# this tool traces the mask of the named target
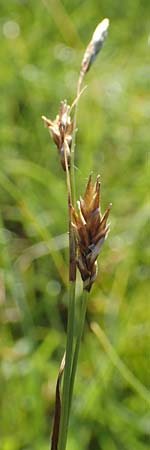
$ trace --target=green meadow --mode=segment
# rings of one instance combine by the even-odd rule
[[[115,0],[40,0],[0,0],[1,67],[0,74],[0,257],[0,450],[48,450],[53,421],[56,379],[65,347],[68,303],[67,287],[68,279],[68,219],[65,177],[60,164],[57,150],[41,118],[43,114],[53,121],[59,112],[60,101],[66,99],[70,105],[76,97],[76,87],[83,53],[97,24],[106,16],[110,19],[109,33],[102,50],[85,79],[86,89],[80,98],[77,120],[76,159],[76,178],[78,199],[84,193],[89,173],[93,172],[93,180],[99,173],[101,178],[101,207],[103,213],[111,201],[110,232],[98,261],[99,269],[97,279],[92,289],[88,306],[76,380],[69,431],[67,450],[148,450],[150,446],[150,368],[149,223],[149,203],[150,171],[149,166],[150,124],[150,4],[148,0],[119,1]],[[77,293],[77,317],[80,309],[82,284],[78,274]],[[92,331],[99,324],[97,335]]]

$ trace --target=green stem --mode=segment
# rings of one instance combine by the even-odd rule
[[[72,197],[73,205],[75,208],[76,200],[76,192],[75,173],[75,149],[76,131],[77,116],[78,108],[78,104],[79,96],[81,88],[81,78],[80,76],[78,81],[77,88],[77,100],[75,105],[74,116],[74,124],[72,140],[71,151],[71,174],[70,178],[71,184]]]
[[[58,450],[65,450],[66,446],[67,436],[68,423],[69,401],[69,395],[70,377],[72,362],[73,345],[74,327],[74,321],[75,299],[75,282],[70,282],[69,285],[69,304],[68,319],[67,334],[66,357],[64,375],[63,385],[62,398],[61,415],[59,435]]]
[[[72,368],[70,381],[69,400],[69,414],[70,412],[70,411],[72,400],[74,384],[78,361],[80,347],[81,341],[82,336],[83,332],[84,325],[86,312],[87,308],[87,304],[89,296],[88,294],[90,294],[85,290],[84,289],[83,294],[82,304],[80,318],[78,329],[78,333],[77,336],[76,345],[74,353]]]
[[[70,261],[69,276],[72,281],[69,282],[69,306],[68,317],[67,334],[66,357],[64,375],[62,397],[61,415],[60,422],[59,437],[58,446],[58,450],[65,450],[66,448],[69,419],[70,408],[70,387],[71,373],[73,354],[74,322],[75,318],[75,294],[76,278],[75,255],[75,247],[74,236],[72,232],[71,224],[72,220],[72,214],[70,208],[71,203],[75,207],[76,199],[75,172],[74,161],[75,144],[76,134],[76,125],[77,115],[78,97],[80,92],[81,84],[80,76],[79,78],[77,89],[77,101],[75,106],[74,119],[74,125],[72,141],[71,152],[71,169],[69,174],[67,159],[65,154],[66,175],[67,183],[68,198],[69,220],[69,235],[70,233],[69,245]],[[72,388],[71,392],[73,392]]]

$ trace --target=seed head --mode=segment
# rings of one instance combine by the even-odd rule
[[[75,229],[76,234],[77,248],[77,265],[81,274],[82,279],[84,282],[84,289],[90,291],[92,285],[95,280],[97,273],[97,258],[101,250],[103,244],[108,234],[109,230],[109,225],[107,225],[107,220],[110,212],[111,204],[108,207],[106,211],[103,216],[101,215],[100,204],[100,179],[98,175],[94,186],[92,186],[92,180],[90,175],[84,196],[84,198],[80,197],[78,204],[79,213],[78,214],[72,206],[72,214],[74,221],[73,225]]]
[[[58,149],[62,166],[64,170],[66,170],[65,159],[65,151],[66,153],[67,160],[69,169],[70,167],[70,151],[72,140],[73,125],[73,121],[71,121],[70,114],[70,106],[68,105],[66,100],[63,100],[60,105],[60,109],[59,113],[54,121],[48,120],[45,116],[41,116],[47,126],[52,137],[54,142],[56,145]]]
[[[107,31],[109,26],[109,19],[105,18],[102,22],[99,23],[94,32],[91,40],[84,54],[84,56],[81,65],[81,73],[82,77],[87,73],[95,59],[97,55],[101,49],[104,41],[107,35]]]

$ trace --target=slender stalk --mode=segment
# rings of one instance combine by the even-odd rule
[[[81,76],[79,76],[77,87],[77,94],[76,98],[77,100],[75,105],[74,116],[74,126],[72,139],[71,152],[71,181],[72,199],[72,203],[74,207],[76,203],[76,192],[75,173],[75,148],[76,130],[77,117],[78,107],[78,102],[80,97],[82,78],[81,80]]]
[[[58,450],[65,450],[67,437],[68,420],[69,402],[69,393],[70,379],[70,375],[72,363],[73,338],[74,334],[74,325],[73,327],[74,322],[75,292],[75,282],[70,281],[69,286],[69,304],[68,319],[67,334],[66,357],[64,376],[63,385],[62,398],[61,415],[59,435]]]
[[[66,178],[68,197],[68,205],[69,227],[69,305],[68,316],[67,335],[66,354],[66,358],[64,374],[62,397],[61,413],[58,446],[58,450],[65,450],[66,446],[67,438],[68,427],[69,417],[69,409],[70,401],[69,397],[70,389],[70,381],[72,362],[73,344],[74,332],[75,310],[75,297],[76,275],[76,249],[75,238],[73,229],[72,224],[72,213],[71,206],[75,205],[76,199],[75,177],[74,164],[74,151],[75,147],[76,127],[77,107],[78,99],[80,91],[80,81],[77,88],[77,101],[75,106],[74,119],[74,127],[72,143],[71,152],[71,171],[69,172],[67,157],[66,146],[64,145],[65,166],[66,170]]]
[[[69,308],[68,312],[67,335],[66,353],[64,374],[62,398],[61,413],[59,435],[58,446],[58,450],[65,450],[66,446],[68,425],[69,403],[69,395],[70,377],[72,364],[73,350],[74,329],[75,311],[75,298],[76,276],[75,248],[74,236],[72,226],[72,213],[70,207],[72,203],[72,195],[70,179],[70,175],[68,167],[67,157],[66,152],[66,146],[64,154],[65,156],[66,178],[68,197],[68,205],[69,227]]]
[[[74,384],[78,361],[80,347],[81,341],[82,336],[83,332],[84,325],[86,312],[87,308],[87,304],[89,296],[89,293],[85,290],[83,290],[83,296],[81,310],[80,319],[78,329],[78,331],[76,343],[73,360],[71,375],[70,383],[69,398],[69,414],[70,412],[70,411],[72,400]]]
[[[63,384],[62,399],[61,413],[59,435],[58,446],[58,450],[65,450],[66,446],[69,420],[70,400],[69,396],[70,394],[70,381],[72,364],[73,354],[72,356],[73,350],[74,326],[75,316],[75,297],[76,275],[76,251],[75,238],[72,226],[72,212],[70,206],[75,205],[76,199],[75,175],[74,164],[74,155],[76,132],[76,127],[77,109],[78,97],[75,105],[74,120],[74,127],[72,143],[71,152],[71,169],[69,173],[66,151],[65,148],[65,156],[66,178],[68,197],[68,204],[69,226],[69,292],[69,308],[68,315],[67,336],[66,355],[66,359]],[[78,85],[77,90],[77,98],[79,95],[80,89],[80,85]]]

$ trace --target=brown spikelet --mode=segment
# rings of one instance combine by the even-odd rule
[[[109,229],[109,225],[106,225],[110,210],[111,206],[110,204],[104,215],[101,215],[100,206],[100,178],[98,175],[94,187],[92,184],[92,178],[90,174],[85,193],[84,198],[80,198],[80,201],[78,201],[78,206],[79,212],[78,214],[72,206],[72,214],[74,221],[73,225],[76,233],[77,249],[77,265],[81,274],[81,276],[84,282],[84,289],[90,291],[92,285],[95,280],[97,273],[97,258],[101,250],[101,248],[108,234]]]
[[[61,102],[60,109],[59,113],[54,121],[48,120],[45,116],[41,116],[47,126],[55,144],[56,144],[57,147],[59,152],[60,158],[61,163],[64,170],[66,170],[65,157],[65,151],[66,153],[67,160],[68,166],[69,169],[70,167],[70,151],[72,140],[73,125],[73,121],[71,121],[70,114],[70,106],[68,105],[67,104],[66,100],[65,100]]]

